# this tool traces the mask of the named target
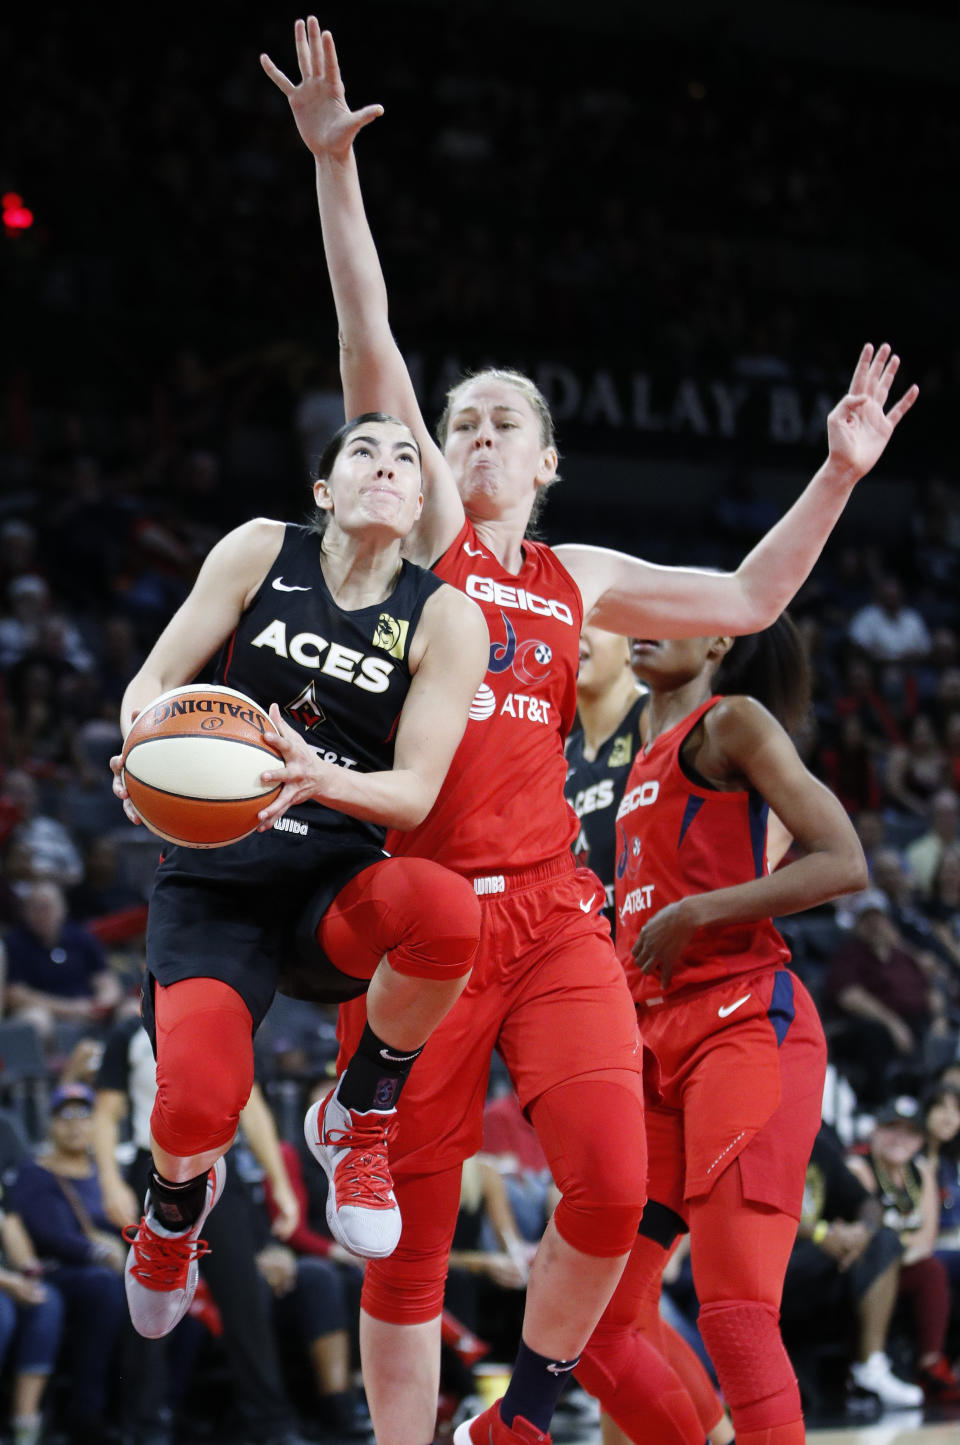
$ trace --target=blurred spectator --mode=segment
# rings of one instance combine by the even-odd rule
[[[52,1040],[56,1021],[81,1023],[107,1019],[121,999],[121,988],[115,973],[110,969],[100,944],[87,929],[69,919],[64,892],[58,884],[48,880],[31,884],[22,902],[23,923],[7,932],[7,1008],[9,1015],[29,1018],[45,1040]]]
[[[64,615],[54,609],[53,600],[47,583],[39,574],[31,573],[16,577],[7,585],[8,614],[0,617],[0,670],[8,670],[30,653],[48,655],[82,672],[91,668],[92,658],[77,628],[67,621]]]
[[[906,814],[921,817],[927,817],[933,797],[948,785],[950,769],[946,753],[940,742],[931,719],[925,713],[919,713],[909,722],[906,742],[891,749],[887,758],[883,781],[886,804]]]
[[[838,691],[833,700],[833,714],[839,721],[853,712],[859,717],[863,739],[872,749],[883,750],[891,744],[901,742],[903,736],[899,720],[876,686],[871,663],[867,659],[854,656],[848,659]]]
[[[38,1445],[42,1427],[41,1411],[47,1384],[56,1364],[62,1329],[63,1303],[56,1289],[42,1280],[42,1268],[30,1239],[19,1217],[4,1211],[3,1188],[0,1184],[0,1370],[13,1349],[14,1370],[11,1406],[12,1445]]]
[[[54,878],[66,887],[78,882],[83,873],[81,856],[68,830],[56,819],[40,812],[40,800],[36,782],[24,770],[12,769],[4,777],[0,805],[14,824],[7,836],[15,834],[19,843],[30,852],[33,876]]]
[[[889,914],[902,939],[912,950],[928,978],[941,992],[946,1003],[956,999],[960,980],[960,974],[957,970],[958,960],[953,949],[944,945],[926,912],[920,905],[911,875],[903,857],[895,848],[886,847],[876,850],[873,861],[873,883],[885,895]]]
[[[960,950],[960,846],[945,852],[933,880],[932,893],[925,907],[936,935],[944,947],[950,949],[955,958]]]
[[[804,1341],[821,1339],[825,1320],[844,1330],[854,1324],[855,1349],[850,1372],[855,1385],[876,1395],[884,1406],[895,1408],[922,1405],[923,1390],[895,1376],[885,1349],[897,1296],[903,1248],[896,1232],[883,1224],[881,1205],[847,1165],[842,1147],[832,1130],[824,1125],[816,1137],[807,1171],[801,1220],[785,1278],[781,1317],[789,1349],[802,1349]]]
[[[120,847],[114,835],[100,834],[89,841],[83,854],[83,878],[67,893],[71,916],[78,922],[82,923],[143,905],[145,901],[143,893],[124,881],[119,873]]]
[[[874,809],[865,809],[858,813],[853,820],[857,834],[867,860],[868,870],[872,873],[872,861],[878,850],[884,846],[886,827],[882,814]]]
[[[928,830],[905,848],[905,857],[918,892],[925,897],[930,897],[934,880],[945,852],[960,848],[960,796],[951,788],[941,788],[930,797],[927,811],[929,822]]]
[[[876,811],[880,808],[882,793],[875,753],[867,744],[863,732],[863,726],[859,713],[851,712],[840,718],[837,740],[822,746],[816,753],[814,767],[818,774],[839,799],[848,813],[855,814],[867,810]]]
[[[6,731],[6,751],[11,764],[50,785],[61,785],[73,777],[85,783],[90,770],[83,748],[76,718],[72,715],[67,701],[63,665],[48,656],[28,654],[9,670],[7,682]]]
[[[488,1226],[485,1238],[487,1248],[502,1247],[512,1232],[528,1243],[538,1242],[559,1198],[536,1132],[522,1113],[516,1093],[511,1089],[486,1103],[483,1118],[482,1158],[493,1166],[504,1181],[512,1219],[506,1219],[496,1226],[496,1237]]]
[[[934,1251],[943,1262],[950,1281],[954,1319],[960,1311],[960,1090],[942,1082],[933,1086],[923,1098],[923,1120],[925,1132],[924,1153],[935,1176],[939,1202],[938,1225]]]
[[[902,585],[897,577],[886,574],[876,586],[874,601],[858,609],[850,620],[848,632],[851,639],[868,658],[878,663],[917,661],[926,657],[931,647],[930,635],[921,614],[904,602]]]
[[[874,887],[847,900],[854,922],[852,935],[829,962],[825,999],[835,1017],[831,1037],[833,1057],[844,1069],[860,1100],[874,1102],[884,1097],[889,1088],[891,1066],[899,1060],[922,1076],[925,1072],[924,1049],[927,1043],[951,1038],[943,997],[903,942],[890,916],[890,906],[884,893]]]
[[[107,1431],[115,1353],[126,1311],[122,1275],[127,1249],[105,1212],[98,1172],[91,1153],[91,1121],[94,1093],[81,1083],[60,1086],[51,1096],[48,1150],[37,1159],[23,1162],[11,1192],[11,1204],[21,1218],[39,1257],[46,1263],[47,1277],[65,1300],[70,1387],[67,1421],[71,1445],[101,1445]]]
[[[849,1167],[882,1207],[884,1224],[897,1231],[904,1250],[897,1294],[909,1303],[919,1380],[929,1401],[960,1404],[960,1382],[943,1352],[950,1320],[950,1291],[947,1273],[942,1261],[932,1254],[938,1230],[939,1206],[935,1172],[921,1152],[926,1138],[922,1110],[914,1097],[901,1096],[884,1104],[876,1115],[874,1128],[864,1152],[849,1155]]]

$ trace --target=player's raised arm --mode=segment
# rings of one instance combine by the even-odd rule
[[[705,635],[721,629],[737,636],[765,629],[784,610],[813,568],[856,483],[877,463],[899,421],[915,402],[919,388],[913,384],[888,411],[884,411],[900,360],[885,342],[877,351],[869,344],[863,348],[848,391],[827,418],[828,457],[790,510],[776,523],[733,573],[657,566],[613,550],[571,544],[554,549],[580,585],[586,618],[594,625],[629,635],[662,638]]]
[[[301,79],[296,85],[264,54],[261,66],[287,98],[302,140],[315,158],[317,191],[324,247],[338,318],[341,366],[346,416],[380,410],[400,418],[412,429],[422,452],[425,499],[423,515],[404,549],[407,554],[428,565],[449,545],[462,525],[464,513],[453,477],[422,416],[407,368],[389,326],[387,293],[381,267],[364,208],[353,148],[358,131],[384,113],[378,104],[353,112],[347,105],[332,35],[313,17],[295,22],[295,40]]]

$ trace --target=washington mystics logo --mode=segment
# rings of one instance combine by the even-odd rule
[[[628,839],[625,830],[622,825],[618,824],[617,831],[620,841],[616,863],[616,879],[622,879],[626,876],[631,878],[635,877],[642,859],[642,841],[638,838]]]
[[[545,641],[530,638],[518,646],[515,631],[507,615],[501,610],[501,618],[504,625],[505,640],[491,643],[490,652],[489,671],[498,674],[511,670],[520,681],[529,685],[542,682],[551,673],[552,649]]]

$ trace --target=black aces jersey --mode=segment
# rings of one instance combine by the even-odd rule
[[[581,866],[589,867],[599,878],[606,892],[605,913],[613,923],[614,908],[617,812],[631,766],[640,743],[639,722],[648,694],[641,693],[620,724],[602,746],[593,761],[586,761],[583,754],[584,736],[581,727],[575,727],[568,738],[565,750],[568,770],[564,788],[566,799],[580,820],[580,832],[573,845],[573,852]]]
[[[410,685],[409,649],[426,600],[444,584],[432,573],[404,560],[395,588],[386,601],[352,611],[341,610],[329,592],[320,565],[320,536],[303,525],[287,524],[280,553],[217,661],[213,678],[250,696],[265,708],[276,701],[284,718],[325,761],[360,772],[388,770],[393,766],[395,729]],[[378,825],[347,817],[313,801],[291,810],[290,817],[322,825],[325,831],[343,826],[381,842],[386,831]]]

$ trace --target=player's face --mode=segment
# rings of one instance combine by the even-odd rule
[[[333,512],[333,524],[347,534],[385,533],[387,537],[402,538],[412,529],[422,507],[420,455],[410,431],[402,425],[373,421],[360,423],[341,448],[328,477],[315,483],[314,494],[318,507]]]
[[[578,692],[589,697],[601,697],[620,682],[625,672],[630,672],[630,655],[629,642],[625,637],[590,626],[584,626],[581,632],[579,653]]]
[[[556,474],[557,455],[554,449],[543,445],[539,418],[523,393],[511,384],[498,379],[478,377],[458,390],[451,413],[444,453],[467,511],[475,518],[497,520],[511,513],[521,513],[525,521],[540,486],[548,484]]]
[[[630,642],[630,659],[634,675],[649,685],[652,691],[670,691],[691,681],[703,672],[716,638],[691,638],[664,640],[632,638]]]

